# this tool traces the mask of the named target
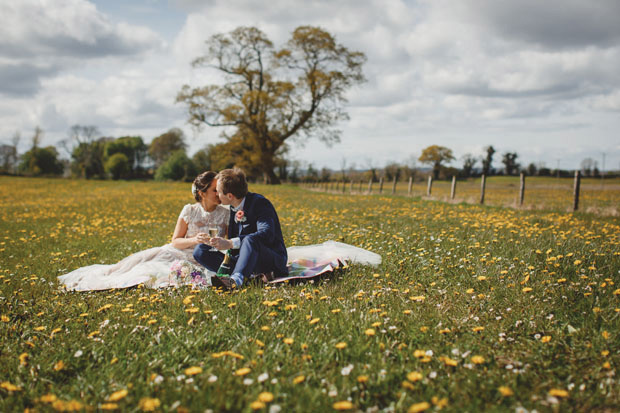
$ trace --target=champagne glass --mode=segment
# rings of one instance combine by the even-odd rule
[[[208,219],[206,223],[207,231],[210,238],[213,238],[218,236],[220,231],[219,229],[219,225],[217,223],[213,222],[209,219]],[[211,246],[210,251],[219,251],[213,246]]]

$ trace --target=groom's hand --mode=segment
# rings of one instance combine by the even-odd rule
[[[224,238],[218,237],[214,237],[210,240],[209,244],[219,250],[223,250],[232,249],[233,245],[232,241]]]

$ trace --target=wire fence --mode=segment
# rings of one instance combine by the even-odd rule
[[[387,183],[382,177],[379,181],[347,180],[306,182],[299,185],[309,190],[354,195],[388,195],[413,197],[457,203],[480,204],[511,207],[522,209],[545,209],[565,211],[581,211],[605,215],[618,216],[620,212],[620,178],[605,179],[583,178],[578,170],[573,178],[535,177],[527,177],[523,174],[518,177],[499,176],[460,180],[455,177],[450,180],[433,180],[430,175],[426,181],[414,181],[412,177],[405,181],[394,179]]]

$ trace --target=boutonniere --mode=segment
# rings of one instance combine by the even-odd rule
[[[241,223],[245,222],[247,218],[246,218],[243,210],[240,210],[236,212],[235,216],[235,220],[237,223]]]

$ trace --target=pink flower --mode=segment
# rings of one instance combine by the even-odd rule
[[[245,218],[244,211],[242,210],[240,210],[236,212],[235,217],[236,222],[245,222],[246,220],[246,216]]]

